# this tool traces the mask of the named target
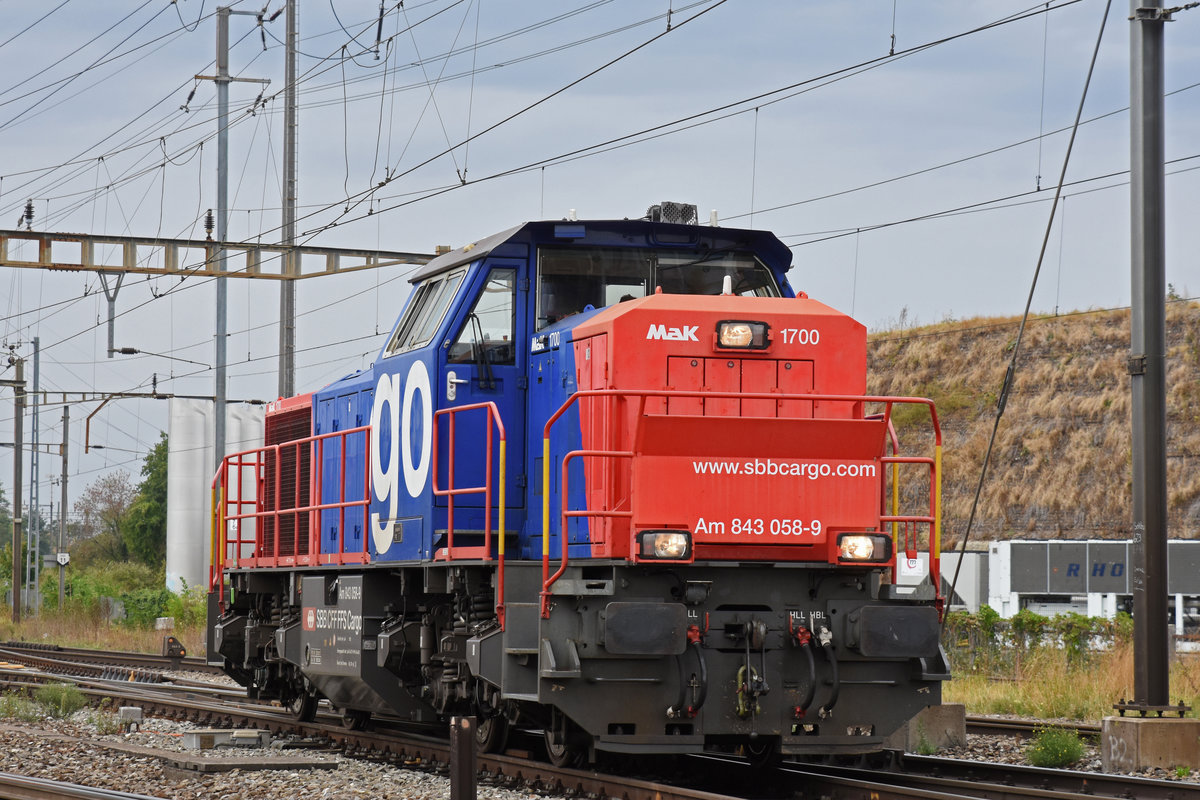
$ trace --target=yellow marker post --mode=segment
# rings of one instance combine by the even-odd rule
[[[899,516],[899,463],[892,463],[892,516]],[[899,544],[899,521],[892,521],[893,548],[893,552],[898,552]]]
[[[941,550],[940,537],[941,533],[942,497],[942,445],[935,445],[935,498],[936,508],[934,518],[934,541],[933,545],[935,557],[940,557]]]
[[[499,539],[498,552],[501,557],[505,554],[505,509],[506,487],[506,441],[501,439],[499,445],[500,472],[499,481]]]
[[[549,522],[550,516],[549,505],[550,465],[550,441],[547,435],[543,441],[543,468],[542,472],[543,518],[543,560],[548,562],[549,554]]]

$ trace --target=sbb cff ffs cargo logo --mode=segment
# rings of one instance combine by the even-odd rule
[[[698,342],[697,332],[699,326],[668,327],[662,324],[650,324],[646,338],[648,340],[687,341]]]
[[[308,608],[304,609],[303,624],[303,629],[307,631],[316,631],[316,609],[312,607]]]

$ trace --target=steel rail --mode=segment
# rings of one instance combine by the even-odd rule
[[[1116,774],[1045,768],[906,754],[886,772],[862,767],[841,767],[825,765],[789,764],[783,768],[799,786],[811,787],[813,781],[827,781],[853,788],[862,783],[885,784],[889,789],[876,795],[884,799],[893,789],[905,792],[926,792],[930,794],[901,794],[896,797],[942,796],[947,797],[986,797],[992,800],[1026,800],[1030,798],[1054,798],[1058,800],[1093,800],[1097,797],[1134,798],[1141,800],[1173,800],[1200,796],[1200,786],[1189,783]],[[839,797],[852,797],[861,795],[839,790]]]
[[[31,692],[48,683],[68,681],[84,694],[99,702],[105,698],[127,698],[139,703],[143,699],[155,699],[173,695],[192,701],[202,696],[242,705],[247,708],[270,708],[248,701],[243,690],[215,685],[202,685],[189,681],[152,684],[131,682],[119,679],[72,676],[29,669],[5,667],[0,666],[0,688]]]
[[[31,653],[48,653],[56,657],[67,659],[82,659],[95,663],[115,664],[163,670],[175,670],[219,674],[224,674],[219,666],[209,665],[203,658],[162,656],[150,653],[141,653],[122,651],[109,651],[70,647],[34,642],[23,642],[9,641],[0,644],[0,648]]]
[[[157,800],[147,795],[97,788],[4,772],[0,772],[0,796],[8,800]]]
[[[142,683],[164,683],[164,677],[161,673],[143,670],[133,667],[110,664],[106,665],[66,660],[33,653],[0,648],[0,662],[12,663],[35,668],[43,672],[75,678],[119,680]]]
[[[1083,722],[1067,723],[1049,722],[1044,720],[1028,719],[1014,719],[967,715],[966,720],[966,729],[969,734],[992,735],[1005,735],[1026,738],[1034,736],[1038,731],[1049,728],[1074,730],[1082,737],[1094,741],[1099,739],[1101,732],[1100,724]]]

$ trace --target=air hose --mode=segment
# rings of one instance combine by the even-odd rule
[[[685,667],[683,654],[676,656],[679,678],[679,693],[677,703],[667,709],[667,715],[670,719],[685,716],[693,719],[702,707],[706,699],[708,678],[706,662],[698,638],[690,642],[689,649],[694,651],[698,664],[698,678],[699,682],[694,704],[687,705],[687,690],[690,685]]]
[[[829,682],[832,687],[830,695],[819,711],[819,717],[823,719],[831,717],[832,709],[837,702],[840,690],[840,683],[837,660],[832,643],[832,633],[826,628],[822,628],[819,635],[823,652],[829,664],[831,672]]]

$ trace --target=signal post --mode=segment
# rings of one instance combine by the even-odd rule
[[[1102,729],[1102,757],[1105,771],[1133,771],[1151,768],[1200,767],[1200,720],[1183,718],[1189,708],[1181,702],[1172,707],[1169,697],[1169,655],[1173,646],[1167,631],[1167,507],[1165,437],[1165,250],[1163,52],[1164,23],[1171,20],[1172,11],[1162,8],[1161,0],[1131,0],[1131,282],[1132,286],[1130,374],[1131,378],[1133,507],[1132,511],[1135,674],[1133,700],[1114,705],[1122,716],[1104,718]]]

